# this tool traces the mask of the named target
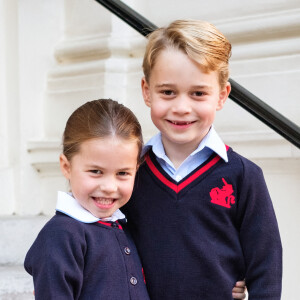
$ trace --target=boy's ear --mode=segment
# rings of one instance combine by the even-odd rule
[[[218,103],[217,108],[217,110],[221,110],[223,107],[229,95],[231,90],[231,86],[229,82],[227,82],[225,87],[220,91]]]
[[[61,171],[65,178],[69,180],[70,178],[70,172],[71,168],[70,167],[70,163],[64,154],[61,154],[60,157],[60,167]]]
[[[141,81],[141,84],[142,92],[145,104],[149,107],[151,107],[150,94],[149,84],[147,82],[144,76]]]

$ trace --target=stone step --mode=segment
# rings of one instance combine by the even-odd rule
[[[0,300],[34,300],[33,289],[33,284],[32,277],[24,270],[23,265],[14,265],[10,266],[0,266]]]
[[[9,216],[5,217],[1,216],[0,219],[0,231],[1,235],[0,242],[0,266],[13,265],[22,265],[26,254],[31,245],[36,237],[38,233],[50,217],[42,216],[23,217],[17,216]]]
[[[32,277],[25,271],[23,264],[25,256],[32,243],[40,230],[49,219],[51,217],[39,216],[26,217],[14,216],[6,216],[8,217],[0,216],[0,234],[1,232],[0,244],[0,300],[34,300],[33,291],[33,282]]]

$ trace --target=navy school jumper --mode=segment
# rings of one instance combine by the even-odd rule
[[[71,299],[94,300],[149,300],[139,258],[133,241],[125,233],[126,227],[115,222],[82,223],[57,211],[55,216],[44,226],[26,256],[24,265],[27,272],[34,277],[35,299],[46,300],[64,300]]]
[[[136,178],[136,183],[132,198],[123,209],[127,216],[130,229],[140,254],[145,273],[149,295],[152,300],[232,300],[232,289],[236,282],[245,278],[251,300],[280,299],[282,270],[282,249],[278,227],[274,211],[261,169],[229,148],[228,153],[229,163],[224,162],[218,155],[214,154],[205,162],[190,174],[177,183],[160,166],[151,149],[146,155],[145,162],[141,165]]]

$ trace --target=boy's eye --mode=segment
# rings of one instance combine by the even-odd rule
[[[204,95],[204,92],[200,91],[197,91],[193,92],[194,95],[198,97],[200,97]]]

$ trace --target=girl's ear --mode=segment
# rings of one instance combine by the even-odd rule
[[[150,94],[149,84],[147,82],[144,76],[141,81],[141,84],[142,92],[145,104],[149,107],[151,107]]]
[[[70,178],[70,174],[71,168],[69,160],[68,160],[64,154],[61,154],[60,157],[60,168],[65,178],[69,180]]]
[[[229,95],[231,90],[231,86],[229,82],[227,82],[225,87],[221,90],[219,94],[219,98],[217,106],[217,110],[221,110],[223,107]]]

